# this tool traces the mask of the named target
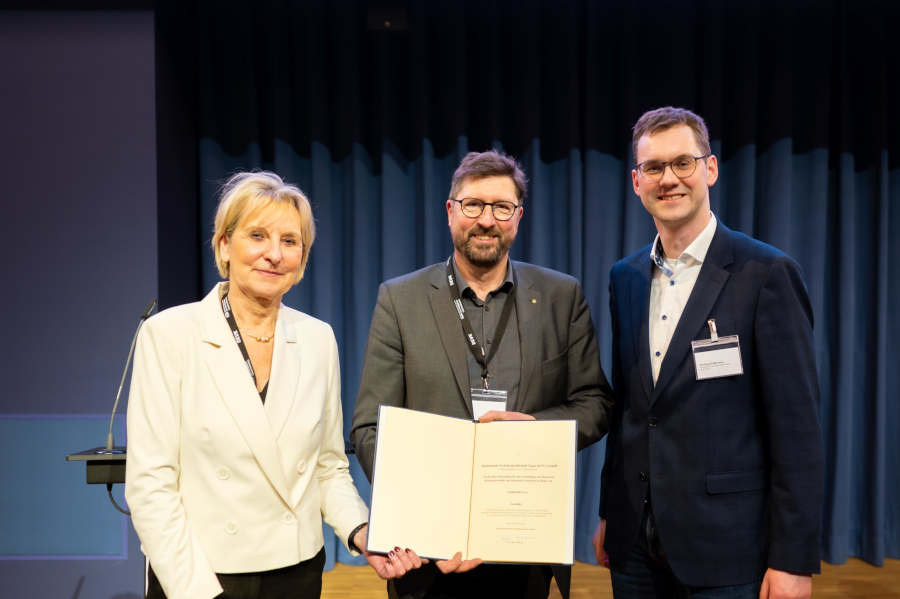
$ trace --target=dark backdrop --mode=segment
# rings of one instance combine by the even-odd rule
[[[392,2],[340,1],[159,4],[157,12],[158,57],[171,53],[156,71],[174,93],[160,100],[160,133],[179,137],[178,153],[192,156],[165,166],[160,147],[160,193],[166,176],[181,185],[182,199],[159,221],[161,237],[169,226],[179,231],[165,240],[175,267],[160,258],[161,294],[168,305],[194,299],[217,279],[208,245],[216,189],[230,172],[265,167],[300,185],[311,196],[320,231],[307,276],[286,301],[333,324],[342,354],[345,418],[349,425],[372,307],[379,281],[445,258],[450,250],[444,207],[452,171],[466,151],[498,147],[519,157],[530,179],[530,194],[513,256],[571,273],[582,280],[592,308],[606,365],[610,356],[607,274],[615,260],[652,241],[652,223],[630,188],[630,126],[646,109],[669,104],[689,107],[706,117],[722,173],[712,193],[712,209],[723,222],[785,250],[801,263],[814,307],[823,437],[827,451],[827,487],[823,545],[825,559],[836,563],[855,555],[874,563],[900,555],[900,441],[893,431],[899,421],[897,358],[900,319],[891,307],[900,296],[900,118],[900,59],[891,30],[900,17],[895,3],[871,1],[629,2],[506,0]],[[576,556],[590,562],[603,442],[581,453]],[[202,255],[197,279],[180,276],[182,258],[200,250]],[[195,236],[185,238],[182,223],[194,217]],[[357,465],[353,475],[364,493],[369,489]],[[164,120],[164,104],[178,119]]]
[[[172,164],[173,179],[192,182],[178,210],[194,213],[200,195],[196,237],[173,239],[174,256],[183,256],[208,242],[216,188],[231,171],[250,168],[271,168],[302,187],[313,200],[320,231],[307,278],[287,301],[333,323],[342,351],[345,421],[352,411],[370,315],[378,282],[444,258],[450,251],[443,206],[453,168],[466,151],[496,146],[521,158],[530,179],[530,195],[514,256],[579,276],[589,297],[607,365],[610,353],[607,272],[615,260],[652,240],[652,224],[630,189],[630,126],[643,111],[666,103],[689,107],[706,117],[723,168],[711,201],[722,222],[784,249],[802,264],[815,310],[823,437],[827,450],[827,496],[823,542],[825,559],[839,563],[852,554],[878,564],[886,556],[900,557],[899,440],[891,433],[898,421],[896,352],[900,321],[891,306],[900,286],[900,121],[894,112],[900,104],[900,60],[889,29],[899,21],[895,3],[874,1],[636,2],[478,0],[445,2],[264,2],[158,7],[158,44],[176,48],[177,61],[157,67],[182,94],[171,103],[190,116],[193,128],[177,127],[184,147],[195,150],[196,164]],[[581,454],[576,557],[590,562],[603,443]],[[204,246],[199,279],[167,282],[171,304],[193,298],[216,280],[210,253]],[[353,473],[365,493],[365,480],[356,466]]]
[[[591,303],[605,365],[610,357],[607,274],[614,260],[651,241],[653,226],[630,189],[630,126],[643,110],[665,104],[687,105],[707,117],[723,173],[711,196],[720,220],[791,252],[803,266],[814,306],[828,476],[823,545],[827,559],[900,557],[900,458],[897,356],[900,200],[896,26],[899,10],[890,2],[616,2],[361,2],[59,2],[38,13],[0,11],[0,62],[4,94],[0,94],[5,220],[3,375],[7,383],[0,402],[0,448],[4,450],[0,569],[5,596],[136,597],[141,585],[141,561],[136,537],[99,489],[83,485],[83,467],[63,462],[61,455],[103,442],[105,422],[136,316],[156,290],[164,307],[198,299],[215,278],[208,246],[215,189],[235,169],[270,167],[301,186],[312,197],[320,233],[307,277],[286,301],[333,323],[342,350],[345,420],[351,415],[377,282],[444,258],[450,250],[443,205],[453,169],[467,150],[497,146],[520,157],[530,178],[530,195],[514,256],[578,275]],[[580,454],[577,557],[590,562],[603,442]],[[328,559],[348,557],[331,539]],[[356,464],[353,471],[364,494],[369,490]]]

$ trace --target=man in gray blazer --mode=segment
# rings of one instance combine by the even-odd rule
[[[467,154],[454,174],[446,207],[454,251],[448,260],[381,284],[373,314],[351,434],[360,463],[370,480],[373,468],[377,412],[380,405],[397,406],[485,422],[500,419],[576,419],[580,449],[605,435],[612,402],[611,390],[602,371],[592,319],[580,285],[573,277],[534,265],[509,260],[508,254],[524,211],[526,178],[515,159],[495,151]],[[457,558],[433,563],[388,584],[390,597],[500,597],[547,598],[552,574],[565,596],[569,596],[570,568],[509,565],[480,565],[480,560],[461,561]]]

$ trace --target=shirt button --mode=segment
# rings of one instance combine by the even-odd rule
[[[296,519],[294,515],[293,514],[289,512],[285,512],[282,517],[281,520],[283,523],[289,525],[294,523]]]
[[[230,535],[233,535],[237,533],[238,529],[237,523],[233,521],[228,521],[225,526],[225,532]]]
[[[657,356],[658,358],[661,354],[661,352],[657,351],[655,353],[656,358]]]
[[[667,315],[663,314],[661,318],[663,319],[661,320],[667,320]]]
[[[670,286],[674,286],[675,282],[674,280],[670,280],[669,283]]]
[[[651,417],[648,419],[648,423],[649,427],[656,427],[659,421],[657,417]]]
[[[230,478],[230,471],[224,467],[219,467],[216,472],[216,476],[221,480],[226,480]]]
[[[648,477],[647,473],[644,472],[640,472],[639,476],[641,481],[644,482],[648,481]]]
[[[490,306],[486,304],[485,303],[484,310],[485,312],[489,312],[490,310]]]

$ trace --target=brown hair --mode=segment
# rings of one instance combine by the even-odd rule
[[[702,117],[687,109],[667,106],[645,112],[638,120],[633,127],[633,134],[632,147],[634,160],[637,161],[637,148],[639,139],[646,135],[650,135],[680,125],[686,125],[693,131],[697,144],[703,154],[711,154],[708,129]]]
[[[454,173],[452,178],[449,199],[454,200],[467,179],[480,179],[495,176],[507,176],[511,178],[515,186],[519,205],[523,205],[525,200],[527,185],[527,178],[520,165],[513,157],[492,149],[485,152],[470,152],[463,159]]]

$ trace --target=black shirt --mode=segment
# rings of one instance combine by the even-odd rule
[[[508,262],[506,278],[497,289],[489,292],[484,301],[478,298],[474,291],[460,274],[453,260],[453,270],[459,285],[461,298],[468,318],[479,342],[483,345],[486,355],[490,352],[500,317],[504,304],[515,284],[511,261]],[[488,365],[490,389],[507,390],[507,410],[515,405],[521,374],[521,355],[517,313],[513,306],[500,346]],[[471,352],[466,351],[470,387],[482,388],[481,374],[482,369]],[[464,334],[460,327],[460,335]]]

